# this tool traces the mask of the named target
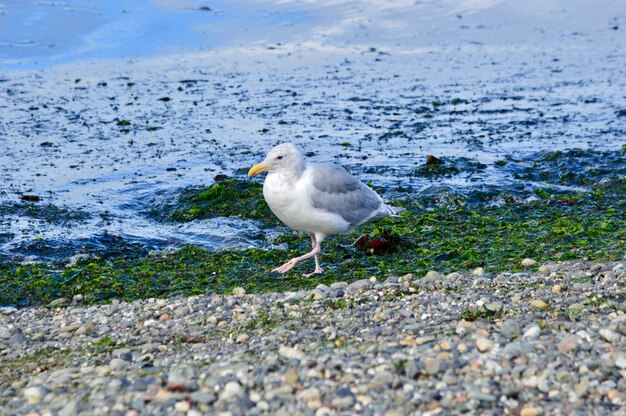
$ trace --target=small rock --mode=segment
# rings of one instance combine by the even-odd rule
[[[500,332],[504,335],[510,338],[516,338],[520,336],[521,332],[520,324],[517,319],[511,318],[512,319],[507,319],[501,323]]]
[[[7,344],[12,345],[20,345],[28,343],[29,339],[20,332],[18,332],[10,337],[7,341]]]
[[[479,351],[482,352],[487,352],[491,350],[492,350],[494,345],[492,341],[487,338],[483,337],[481,337],[476,340],[476,345]]]
[[[352,282],[352,283],[345,287],[344,291],[349,295],[355,294],[363,290],[370,289],[373,285],[373,284],[370,280],[366,279],[363,279]]]
[[[548,264],[544,264],[540,266],[539,265],[538,271],[543,274],[549,274],[553,271],[555,266],[553,265]]]
[[[159,321],[168,321],[172,319],[172,315],[167,313],[164,313],[159,316]]]
[[[538,325],[533,325],[526,330],[523,335],[523,338],[526,338],[531,339],[536,338],[540,335],[541,331],[541,330]]]
[[[316,300],[322,300],[328,298],[329,294],[329,292],[316,289],[313,293],[313,299]]]
[[[174,407],[177,412],[187,413],[190,409],[190,405],[189,402],[183,400],[183,401],[176,402],[175,406]]]
[[[336,390],[335,395],[332,400],[332,404],[338,408],[344,410],[349,408],[353,406],[356,402],[356,398],[354,394],[349,387],[343,387]]]
[[[422,337],[418,337],[415,339],[415,343],[418,347],[419,346],[432,342],[436,340],[436,338],[431,336],[420,336]]]
[[[398,277],[398,282],[401,283],[408,283],[413,281],[414,279],[414,275],[411,273],[409,273],[402,276]]]
[[[113,358],[109,364],[109,368],[112,370],[120,370],[125,368],[129,366],[129,362],[119,358]]]
[[[603,328],[599,330],[600,337],[601,335],[606,341],[611,343],[619,341],[621,336],[620,334],[612,330],[605,328]]]
[[[482,276],[486,273],[485,272],[484,268],[480,267],[478,267],[472,272],[472,276]]]
[[[494,301],[484,305],[487,310],[491,312],[497,313],[502,311],[504,306],[502,302],[500,301]]]
[[[58,416],[74,416],[78,414],[79,414],[79,408],[78,401],[74,400],[71,400],[59,411]]]
[[[578,347],[579,337],[574,335],[563,338],[559,343],[558,342],[557,348],[559,352],[566,354],[574,350]]]
[[[174,371],[169,373],[167,381],[167,389],[174,392],[183,392],[187,390],[186,385],[187,379],[179,372]]]
[[[54,307],[66,305],[70,304],[71,302],[69,299],[65,298],[59,298],[49,303],[48,307]]]
[[[290,368],[285,374],[283,377],[283,382],[288,385],[293,385],[297,384],[299,379],[297,371],[293,368]]]
[[[468,394],[468,398],[476,400],[492,402],[496,400],[496,399],[497,398],[492,395],[488,394],[478,391],[472,391]]]
[[[432,282],[444,280],[442,275],[435,271],[429,271],[424,277],[422,280],[426,282]]]
[[[561,285],[557,284],[553,286],[551,290],[553,294],[558,294],[562,292],[563,288]]]
[[[544,301],[539,299],[535,299],[531,301],[531,308],[541,310],[545,310],[549,308],[549,305]]]
[[[281,356],[288,359],[295,359],[302,360],[306,357],[304,353],[296,348],[289,347],[284,345],[281,345],[278,352],[280,356]]]
[[[243,333],[238,335],[235,342],[238,343],[246,343],[249,339],[250,338],[248,334]]]
[[[84,299],[84,295],[80,294],[78,294],[73,296],[72,301],[75,303],[79,303],[83,301]]]
[[[321,394],[319,389],[315,387],[311,387],[304,390],[298,394],[297,399],[305,404],[309,409],[316,410],[322,406],[321,398]]]
[[[238,296],[244,296],[246,293],[245,289],[241,287],[235,287],[232,292],[233,295]]]
[[[368,388],[377,391],[381,391],[386,390],[390,386],[393,381],[394,377],[392,373],[388,371],[384,370],[377,373],[368,384]]]
[[[344,289],[340,288],[336,288],[338,289],[330,289],[332,290],[328,293],[328,297],[332,299],[342,298],[343,297],[345,293]]]
[[[72,324],[68,325],[67,325],[60,328],[60,332],[63,333],[68,333],[73,332],[80,328],[81,325],[77,323]]]
[[[542,415],[543,412],[541,407],[536,407],[532,404],[528,404],[524,406],[524,407],[520,412],[520,416],[538,416]]]
[[[332,290],[341,289],[343,290],[349,285],[345,282],[335,282],[330,285],[330,289]]]
[[[89,322],[81,326],[76,330],[75,334],[80,336],[93,334],[95,331],[95,325],[91,322]]]
[[[214,402],[218,399],[217,398],[212,392],[201,390],[193,393],[192,393],[190,397],[193,402],[206,405]]]
[[[626,369],[626,356],[621,356],[616,359],[615,364],[618,368],[622,369]]]
[[[427,374],[434,375],[438,373],[442,370],[442,365],[441,361],[434,357],[428,357],[424,359],[424,368]]]
[[[39,404],[48,392],[48,388],[41,386],[35,386],[24,389],[23,394],[30,404]]]
[[[234,398],[243,396],[244,391],[240,384],[233,381],[229,381],[225,386],[219,397],[219,401],[228,401]]]
[[[525,258],[521,261],[521,265],[525,267],[528,267],[533,266],[537,264],[537,261],[533,259],[527,258]]]

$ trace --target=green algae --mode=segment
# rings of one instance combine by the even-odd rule
[[[102,302],[113,298],[131,300],[138,298],[201,294],[208,292],[230,293],[234,287],[243,286],[249,293],[313,288],[320,283],[329,284],[338,280],[348,281],[375,276],[379,278],[411,272],[420,274],[432,269],[444,272],[484,267],[490,272],[522,270],[521,259],[529,257],[541,262],[585,258],[592,260],[618,260],[623,256],[626,245],[626,208],[615,201],[613,193],[610,197],[590,196],[573,205],[561,205],[542,200],[522,205],[451,209],[443,207],[426,210],[418,203],[408,199],[394,202],[408,209],[401,219],[387,219],[375,225],[365,225],[360,229],[374,234],[387,233],[397,235],[401,240],[392,252],[386,255],[372,255],[351,245],[359,233],[329,239],[324,245],[322,258],[326,271],[319,277],[306,278],[301,275],[313,267],[311,262],[299,266],[285,275],[273,274],[270,270],[290,258],[309,250],[308,237],[294,233],[282,236],[277,243],[286,243],[288,250],[254,250],[209,252],[201,248],[188,246],[175,253],[152,255],[137,258],[123,257],[86,261],[67,267],[46,264],[18,265],[7,263],[0,265],[0,304],[25,305],[47,303],[56,298],[84,294],[88,302]],[[611,188],[625,194],[625,186]]]
[[[275,222],[274,218],[263,198],[261,185],[252,181],[243,181],[236,179],[228,179],[206,187],[196,187],[183,189],[172,202],[154,206],[149,211],[149,215],[160,221],[182,222],[219,217],[235,216],[241,218],[245,218]]]
[[[600,160],[589,164],[584,154],[572,151],[542,155],[530,166],[519,167],[514,163],[499,166],[503,169],[521,169],[536,179],[537,172],[549,171],[545,184],[572,183],[571,177],[562,177],[569,171],[582,176],[573,183],[585,183],[589,191],[579,192],[537,188],[535,199],[506,199],[504,204],[462,203],[463,195],[451,196],[447,200],[459,199],[459,203],[429,204],[425,198],[415,199],[410,189],[391,204],[407,208],[401,218],[387,219],[375,224],[365,225],[351,234],[328,239],[324,244],[322,259],[325,270],[324,275],[308,278],[301,276],[313,268],[312,262],[302,264],[283,276],[269,271],[290,258],[310,250],[309,240],[304,234],[290,233],[277,238],[273,244],[283,244],[287,249],[252,249],[210,252],[196,246],[187,246],[176,252],[130,256],[121,253],[80,261],[73,265],[43,263],[24,265],[8,262],[0,263],[0,305],[21,305],[46,304],[57,298],[83,294],[88,302],[104,302],[113,298],[128,300],[141,298],[201,294],[209,292],[230,293],[234,287],[243,286],[248,293],[305,289],[310,289],[321,283],[327,284],[376,276],[380,280],[389,276],[410,273],[422,274],[429,270],[448,272],[485,267],[487,272],[522,271],[521,260],[528,257],[540,262],[581,259],[604,261],[622,260],[626,246],[626,176],[623,151],[594,153]],[[278,223],[263,201],[261,186],[255,182],[230,179],[208,188],[204,187],[183,190],[172,204],[153,208],[152,215],[162,221],[188,221],[216,216],[236,216],[261,220],[268,225]],[[393,236],[393,247],[378,254],[358,249],[353,243],[362,232],[374,236]]]

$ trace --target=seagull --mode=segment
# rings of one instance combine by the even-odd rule
[[[281,266],[271,270],[281,274],[285,273],[302,261],[313,257],[315,261],[315,270],[305,276],[322,273],[319,257],[321,252],[321,244],[326,236],[346,233],[364,223],[386,217],[395,217],[406,209],[388,206],[376,192],[353,176],[342,167],[331,163],[314,164],[305,162],[302,150],[296,145],[291,143],[285,143],[276,146],[270,150],[263,161],[253,166],[247,176],[252,177],[266,170],[267,172],[263,187],[263,196],[272,212],[285,224],[294,230],[309,233],[313,250],[303,255],[291,259]]]

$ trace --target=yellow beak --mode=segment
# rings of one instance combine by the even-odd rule
[[[255,165],[249,170],[248,175],[250,177],[252,177],[266,170],[269,166],[266,165],[262,163],[259,163]]]

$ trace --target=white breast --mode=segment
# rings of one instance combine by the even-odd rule
[[[286,225],[296,230],[311,233],[338,234],[345,232],[349,229],[349,224],[337,214],[315,208],[311,205],[307,187],[313,185],[305,180],[306,174],[299,179],[289,177],[280,172],[270,172],[266,177],[263,188],[263,195],[272,212]]]

